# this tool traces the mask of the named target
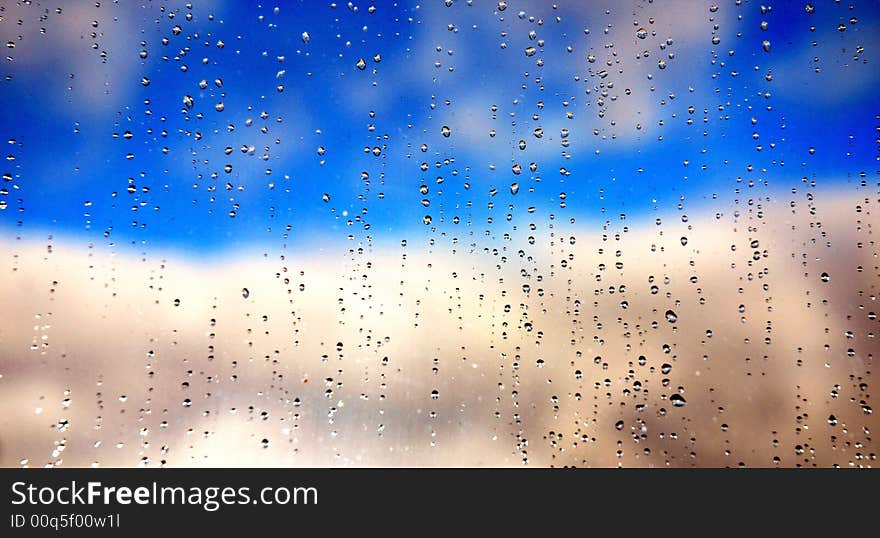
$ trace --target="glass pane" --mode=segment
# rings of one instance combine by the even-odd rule
[[[878,324],[878,168],[880,12],[876,3],[535,1],[448,0],[425,2],[110,2],[7,2],[0,10],[5,57],[0,68],[0,119],[4,144],[0,198],[0,406],[0,466],[750,466],[872,466],[875,458],[873,402]]]

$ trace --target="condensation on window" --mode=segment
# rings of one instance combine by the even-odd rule
[[[3,155],[0,188],[0,466],[150,466],[871,467],[876,458],[874,402],[880,279],[877,243],[880,158],[880,8],[873,2],[476,1],[470,0],[311,2],[21,2],[0,6],[0,101]]]

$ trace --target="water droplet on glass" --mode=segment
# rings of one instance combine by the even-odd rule
[[[669,399],[674,407],[682,407],[686,405],[686,401],[684,397],[677,393],[672,395],[671,395]]]

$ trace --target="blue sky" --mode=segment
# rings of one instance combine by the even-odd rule
[[[505,221],[546,223],[550,213],[588,223],[625,213],[632,218],[674,211],[683,195],[686,204],[735,199],[746,181],[770,182],[759,194],[783,197],[806,176],[824,187],[852,193],[859,172],[876,177],[880,9],[875,2],[816,2],[812,15],[796,1],[774,4],[768,12],[755,2],[719,2],[717,11],[693,3],[511,2],[501,12],[495,2],[428,3],[222,2],[189,6],[185,3],[77,4],[57,10],[36,5],[8,7],[0,25],[7,54],[0,83],[0,123],[6,143],[0,226],[8,236],[70,235],[96,243],[127,243],[207,253],[260,245],[371,237],[392,242],[442,232],[458,234],[508,231]]]

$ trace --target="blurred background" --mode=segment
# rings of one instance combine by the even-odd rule
[[[0,26],[6,54],[0,68],[0,124],[5,142],[0,197],[0,460],[2,466],[750,466],[872,466],[876,457],[872,408],[880,268],[876,241],[878,196],[880,5],[876,2],[498,2],[440,0],[428,2],[1,3]]]

